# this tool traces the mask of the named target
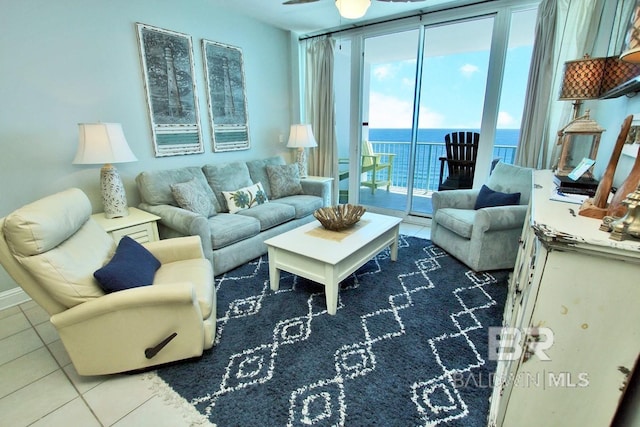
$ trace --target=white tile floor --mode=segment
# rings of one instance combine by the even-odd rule
[[[80,426],[155,427],[176,427],[189,425],[192,420],[174,401],[167,401],[154,391],[154,383],[149,374],[128,374],[92,377],[82,377],[77,374],[55,330],[48,320],[48,314],[31,300],[26,303],[0,311],[0,426],[41,426],[52,427],[74,425]],[[423,226],[403,223],[400,230],[404,234],[425,238],[430,238],[430,229]]]

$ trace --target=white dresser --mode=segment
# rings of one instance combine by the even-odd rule
[[[640,351],[640,242],[628,240],[619,242],[609,239],[609,233],[598,230],[601,221],[576,215],[580,205],[548,200],[553,189],[551,171],[536,171],[534,178],[535,184],[528,216],[524,226],[516,266],[511,277],[502,326],[513,328],[503,332],[498,348],[505,347],[505,337],[516,337],[521,332],[521,339],[501,353],[493,383],[493,389],[488,426],[608,426],[613,419]]]

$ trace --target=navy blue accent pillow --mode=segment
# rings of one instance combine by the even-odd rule
[[[520,203],[521,192],[513,193],[503,193],[492,190],[485,185],[483,185],[478,195],[474,208],[475,210],[487,207],[503,206],[510,205],[516,205]]]
[[[140,244],[128,236],[124,236],[120,241],[113,257],[105,266],[94,272],[94,276],[97,280],[103,290],[107,293],[143,286],[151,285],[156,271],[158,270],[161,264],[149,251]]]

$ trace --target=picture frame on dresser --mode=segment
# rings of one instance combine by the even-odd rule
[[[202,46],[209,115],[213,148],[214,152],[246,150],[250,148],[249,127],[246,93],[243,54],[241,48],[208,40],[202,39]]]
[[[143,77],[151,125],[153,143],[156,157],[204,153],[201,131],[194,66],[192,39],[189,35],[140,23],[136,23]]]

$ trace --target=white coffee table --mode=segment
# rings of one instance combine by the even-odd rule
[[[397,259],[400,218],[366,212],[358,223],[351,228],[337,232],[326,230],[317,220],[264,241],[268,248],[270,283],[271,290],[278,290],[279,286],[280,271],[286,271],[322,284],[325,288],[327,310],[329,314],[334,315],[337,309],[338,291],[339,283],[385,248],[390,247],[392,262]]]

